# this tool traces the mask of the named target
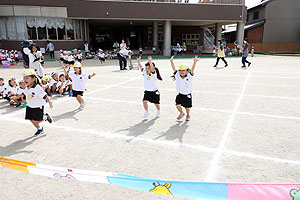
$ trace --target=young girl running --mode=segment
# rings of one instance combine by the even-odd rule
[[[51,103],[50,99],[40,85],[40,83],[39,79],[34,71],[30,69],[26,69],[24,72],[23,77],[24,77],[24,81],[27,87],[25,88],[24,93],[27,103],[25,119],[30,120],[31,122],[37,129],[36,133],[34,135],[36,136],[43,133],[43,127],[40,126],[40,123],[46,120],[50,123],[52,123],[52,119],[48,113],[44,114],[44,105],[48,102],[50,106],[50,108],[53,108],[52,101]]]
[[[92,75],[83,74],[81,69],[82,67],[81,63],[77,62],[73,65],[74,71],[75,72],[72,72],[68,73],[64,66],[63,68],[65,75],[72,79],[72,96],[76,98],[80,105],[79,109],[83,109],[85,106],[86,102],[82,99],[83,93],[85,91],[86,87],[86,81],[96,75],[94,72]]]
[[[192,81],[194,73],[194,72],[197,62],[201,59],[196,56],[193,59],[193,65],[191,70],[190,70],[188,65],[182,63],[179,67],[179,73],[176,69],[175,65],[173,61],[174,56],[172,56],[170,60],[172,68],[174,72],[174,76],[173,76],[176,80],[176,88],[179,94],[177,96],[175,101],[176,103],[176,107],[180,114],[177,118],[177,120],[179,120],[183,118],[185,114],[182,109],[183,106],[186,110],[186,121],[190,121],[190,109],[192,106]]]
[[[217,67],[218,64],[220,59],[222,59],[225,64],[224,68],[225,67],[229,66],[228,65],[227,61],[225,59],[225,52],[224,45],[223,45],[221,40],[218,40],[217,53],[217,60],[215,65],[213,66],[216,67]]]
[[[156,117],[159,118],[160,116],[160,94],[158,90],[157,81],[157,79],[162,81],[158,68],[156,68],[154,63],[152,62],[152,58],[153,57],[149,56],[148,61],[145,65],[145,67],[142,66],[140,62],[141,57],[137,58],[138,64],[139,66],[144,75],[144,87],[145,91],[144,92],[143,105],[145,110],[144,117],[145,118],[149,116],[148,105],[148,101],[155,104],[156,110],[157,108],[157,113]]]

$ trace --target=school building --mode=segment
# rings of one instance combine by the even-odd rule
[[[249,41],[250,45],[254,47],[256,52],[273,53],[293,53],[300,52],[300,11],[299,13],[300,5],[300,0],[288,0],[284,1],[280,0],[264,0],[256,5],[247,9],[247,14],[245,28],[245,37],[247,37]],[[225,39],[228,43],[232,43],[235,41],[236,31],[236,27],[234,26],[222,32]]]
[[[222,31],[222,25],[237,23],[237,30],[236,39],[241,43],[244,36],[244,29],[247,13],[244,0],[148,0],[125,0],[121,1],[115,0],[53,0],[49,1],[43,0],[39,1],[33,0],[0,0],[0,48],[9,49],[21,49],[20,44],[23,39],[33,39],[35,43],[41,47],[46,47],[46,40],[52,41],[55,46],[57,51],[60,49],[83,49],[84,42],[88,41],[92,50],[99,48],[106,49],[112,49],[115,41],[120,42],[123,38],[132,49],[137,49],[141,46],[146,50],[151,50],[153,46],[157,46],[157,52],[167,56],[171,55],[171,46],[178,44],[186,44],[188,51],[197,53],[210,51],[216,40],[221,39]]]

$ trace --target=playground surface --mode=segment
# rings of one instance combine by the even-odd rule
[[[149,105],[150,113],[149,119],[144,119],[142,103],[143,93],[143,77],[139,70],[119,71],[118,60],[109,60],[102,66],[95,60],[83,60],[83,72],[89,74],[96,73],[95,77],[87,82],[87,89],[83,97],[87,103],[85,109],[79,112],[77,100],[68,96],[60,97],[53,97],[54,107],[51,111],[46,104],[45,109],[55,119],[52,124],[44,123],[45,134],[37,137],[32,137],[35,131],[34,127],[24,119],[25,108],[13,108],[4,100],[0,98],[0,125],[1,129],[0,156],[48,165],[119,173],[158,179],[193,181],[224,182],[299,183],[300,151],[299,145],[300,111],[300,57],[276,56],[259,56],[248,59],[253,63],[249,69],[241,69],[241,58],[228,58],[229,67],[224,68],[221,60],[218,69],[213,68],[216,59],[204,58],[198,62],[193,81],[193,105],[190,122],[175,120],[178,114],[175,106],[176,88],[175,83],[171,78],[172,72],[169,60],[163,59],[153,60],[161,73],[163,81],[158,83],[161,96],[161,118],[155,118],[156,111],[154,105]],[[128,199],[132,200],[169,199],[190,199],[181,197],[175,197],[138,191],[117,186],[82,182],[76,182],[46,178],[7,169],[0,169],[0,184],[1,188],[0,199]],[[0,69],[0,75],[6,79],[13,74],[20,81],[23,70],[20,64],[9,69]],[[56,62],[46,62],[46,72],[63,72]],[[192,64],[192,59],[179,58],[174,61],[177,67],[182,63]]]

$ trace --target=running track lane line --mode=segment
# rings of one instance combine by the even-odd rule
[[[208,171],[206,176],[205,181],[209,182],[213,180],[216,176],[218,172],[219,168],[219,163],[225,148],[229,135],[231,131],[234,120],[239,108],[245,93],[248,81],[249,81],[251,75],[251,71],[249,71],[247,75],[246,79],[244,82],[242,90],[238,99],[236,103],[236,105],[228,120],[228,122],[220,143],[214,156],[211,162],[210,163]]]

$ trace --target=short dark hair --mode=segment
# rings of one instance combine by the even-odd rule
[[[248,38],[245,38],[244,41],[246,41],[248,44]]]
[[[217,41],[221,43],[219,44],[222,44],[222,41],[220,40]]]

